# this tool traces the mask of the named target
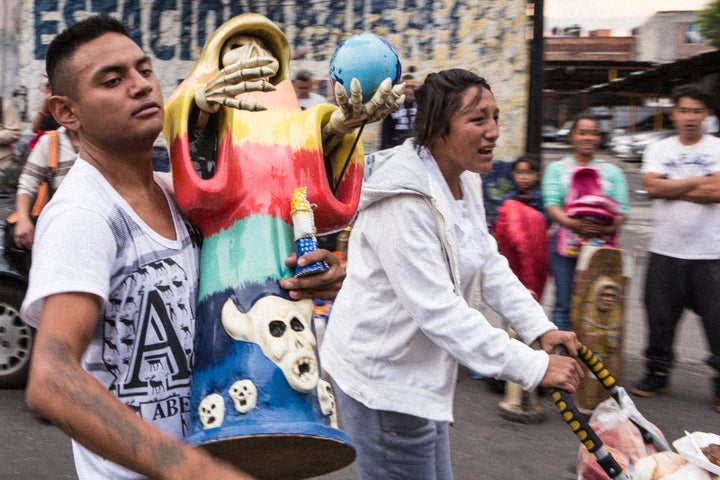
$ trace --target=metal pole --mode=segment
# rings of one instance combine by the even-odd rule
[[[543,114],[542,101],[543,103],[543,77],[544,55],[544,41],[543,37],[544,23],[544,0],[534,0],[533,27],[533,37],[530,44],[530,77],[527,119],[526,150],[527,153],[540,155],[541,150],[541,134]]]

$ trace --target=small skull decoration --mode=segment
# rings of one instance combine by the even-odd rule
[[[335,399],[332,387],[330,383],[321,379],[318,383],[317,389],[318,397],[322,413],[326,416],[330,418],[330,423],[333,428],[337,428],[338,426],[337,422],[336,405]]]
[[[229,395],[233,401],[236,410],[241,413],[246,413],[255,408],[257,400],[257,390],[255,385],[251,380],[246,379],[242,380],[239,380],[232,384],[229,390]]]
[[[198,408],[200,419],[204,429],[208,429],[220,427],[224,421],[225,408],[223,396],[214,393],[209,395],[203,399]]]

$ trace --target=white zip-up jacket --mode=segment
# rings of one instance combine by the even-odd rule
[[[458,264],[458,236],[446,189],[416,152],[413,138],[400,146],[368,156],[359,211],[350,236],[347,277],[333,305],[320,352],[322,366],[345,393],[372,409],[394,411],[439,421],[453,421],[452,409],[459,362],[482,374],[518,383],[525,389],[536,388],[545,374],[549,361],[548,355],[509,337],[504,329],[493,327],[476,307],[482,301],[504,317],[524,342],[531,343],[541,335],[556,328],[547,318],[544,311],[511,271],[485,224],[479,175],[466,171],[461,178],[465,204],[481,224],[472,249],[477,252],[479,269],[473,281],[461,283],[462,266]]]

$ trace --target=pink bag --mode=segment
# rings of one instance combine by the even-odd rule
[[[565,201],[565,213],[572,218],[583,218],[605,226],[612,223],[615,215],[619,212],[620,206],[618,202],[611,198],[602,194],[601,178],[597,170],[592,167],[576,167],[571,175],[570,186]],[[557,231],[556,238],[556,249],[558,254],[568,257],[578,257],[582,245],[591,245],[617,247],[616,234],[595,238],[588,238],[575,233],[566,227],[560,226]]]

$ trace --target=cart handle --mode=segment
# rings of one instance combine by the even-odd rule
[[[640,414],[629,399],[626,393],[623,395],[625,400],[621,400],[621,389],[617,384],[616,380],[605,367],[601,360],[586,346],[578,341],[578,356],[588,368],[596,377],[611,396],[619,405],[623,406],[629,403],[632,405],[634,412],[628,418],[639,430],[643,439],[646,444],[652,444],[659,451],[671,451],[670,447],[665,440],[658,435],[652,428],[651,424]],[[564,345],[559,345],[555,347],[554,353],[566,355],[568,354],[567,350]]]
[[[561,389],[551,389],[551,396],[563,418],[570,427],[587,450],[595,456],[597,461],[600,466],[610,478],[620,480],[628,480],[620,466],[612,455],[604,448],[602,440],[590,426],[588,422],[578,409],[568,392]],[[586,347],[580,342],[578,348],[578,354],[583,361],[607,389],[617,386],[616,381],[598,358]],[[557,345],[552,353],[568,355],[567,348],[563,345]]]

